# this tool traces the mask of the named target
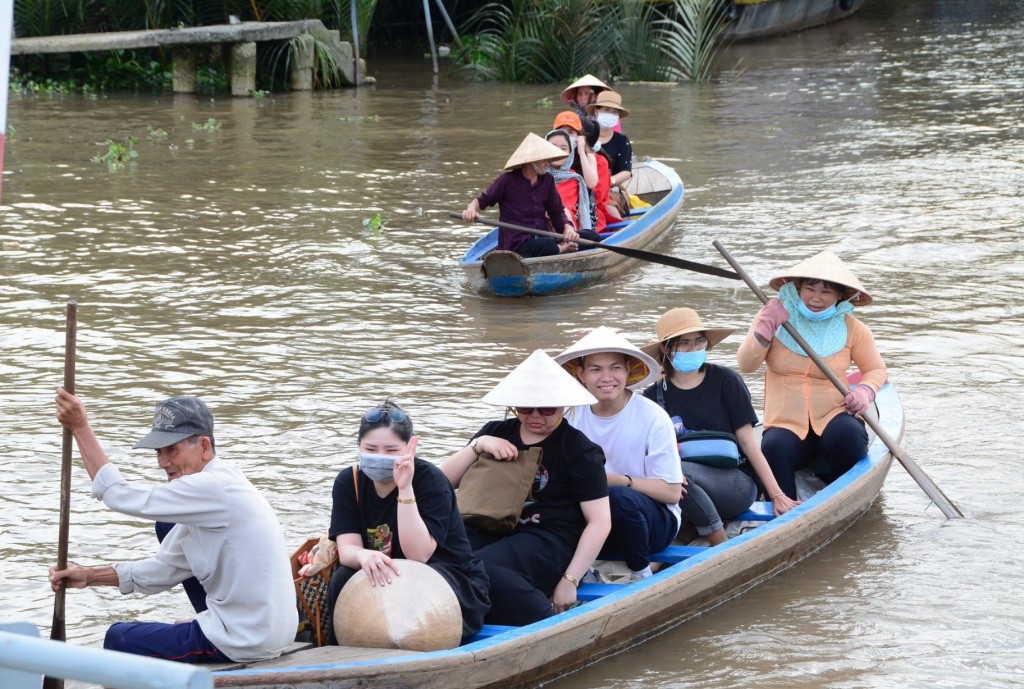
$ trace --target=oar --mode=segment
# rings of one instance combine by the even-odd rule
[[[724,269],[666,255],[638,249],[610,244],[579,238],[576,243],[585,246],[591,246],[638,259],[704,274],[733,279],[740,279],[738,274]],[[480,217],[478,222],[506,229],[559,239],[564,239],[561,234],[536,229],[486,218]],[[449,215],[454,218],[462,219],[461,213],[450,211]]]
[[[947,518],[963,517],[963,514],[941,490],[907,454],[897,442],[881,426],[875,418],[865,415],[863,419],[882,441],[926,494],[939,508]],[[787,322],[782,325],[794,340],[840,392],[844,397],[849,394],[849,389],[810,346],[791,323]],[[764,293],[719,241],[715,240],[713,244],[726,260],[736,271],[740,277],[763,303],[768,303],[768,298]]]
[[[59,524],[57,570],[66,569],[69,538],[72,437],[71,431],[64,427],[62,439],[60,510]],[[77,303],[73,300],[68,300],[67,305],[64,373],[64,389],[74,394],[75,382],[76,325]],[[51,629],[51,640],[66,641],[65,608],[66,587],[61,587],[55,594],[54,608]],[[42,689],[63,689],[64,683],[62,678],[45,677]]]

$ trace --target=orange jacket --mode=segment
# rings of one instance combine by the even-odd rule
[[[755,338],[752,327],[737,352],[738,368],[745,373],[755,372],[763,363],[767,362],[765,377],[765,411],[764,426],[786,428],[802,439],[806,437],[809,427],[820,436],[828,422],[837,415],[845,412],[842,395],[809,357],[799,355],[774,340],[766,349]],[[869,328],[851,315],[846,315],[848,337],[843,349],[823,359],[828,366],[843,382],[848,384],[846,373],[852,361],[863,374],[860,383],[867,384],[876,391],[886,382],[887,373]]]

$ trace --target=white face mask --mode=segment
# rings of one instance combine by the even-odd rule
[[[613,128],[619,121],[619,114],[603,112],[597,114],[597,121],[600,126],[604,128]]]

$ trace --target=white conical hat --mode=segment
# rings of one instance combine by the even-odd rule
[[[538,349],[512,371],[482,398],[485,403],[509,407],[560,407],[579,406],[595,404],[598,400],[542,350]]]
[[[646,387],[655,381],[660,373],[660,366],[656,360],[638,348],[617,332],[605,326],[596,328],[554,358],[567,371],[572,373],[583,364],[577,360],[587,355],[605,352],[616,352],[626,355],[629,368],[627,379],[627,387],[634,389]]]
[[[777,291],[788,281],[794,278],[807,278],[827,281],[839,284],[847,288],[846,293],[840,298],[849,299],[852,304],[859,306],[870,304],[873,300],[859,280],[849,269],[835,253],[830,250],[825,250],[800,262],[793,267],[779,273],[769,282],[769,286]]]
[[[506,163],[503,169],[511,169],[528,163],[561,159],[566,156],[565,152],[538,135],[529,133]]]
[[[574,82],[564,89],[561,93],[561,99],[568,105],[575,96],[576,89],[582,86],[591,86],[597,93],[601,90],[609,90],[612,88],[591,74],[587,74]]]

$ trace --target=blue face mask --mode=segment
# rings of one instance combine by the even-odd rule
[[[818,321],[830,318],[836,314],[837,309],[835,304],[821,311],[816,312],[811,310],[801,299],[798,303],[798,309],[803,316],[808,319],[814,321]]]
[[[671,361],[673,369],[679,372],[690,372],[698,370],[706,361],[706,350],[697,350],[699,351],[681,352],[674,353]]]
[[[359,452],[359,468],[367,477],[376,482],[387,483],[394,481],[393,469],[397,456],[368,453]]]

